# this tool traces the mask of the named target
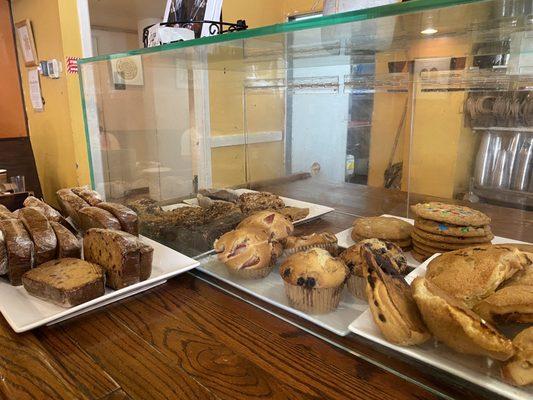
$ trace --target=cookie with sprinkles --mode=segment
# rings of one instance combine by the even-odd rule
[[[491,221],[489,217],[480,211],[464,206],[455,205],[438,202],[431,202],[427,203],[421,203],[411,206],[411,210],[419,217],[429,220],[463,226],[469,226],[478,227],[488,225]]]
[[[490,236],[492,233],[489,225],[477,227],[456,225],[424,219],[419,217],[415,219],[415,229],[419,229],[431,233],[441,235],[459,237],[479,237]]]

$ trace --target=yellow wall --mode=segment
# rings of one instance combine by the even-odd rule
[[[88,183],[89,178],[78,83],[76,75],[67,75],[64,70],[59,80],[41,77],[41,89],[45,103],[43,112],[33,111],[29,97],[27,73],[28,69],[24,66],[19,53],[19,62],[31,141],[35,156],[37,168],[44,195],[46,201],[56,203],[55,191],[62,187]],[[32,23],[37,52],[40,60],[58,59],[64,66],[65,55],[80,56],[81,52],[76,2],[69,0],[12,0],[13,18],[15,22],[28,18]]]

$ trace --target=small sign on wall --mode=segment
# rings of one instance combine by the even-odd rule
[[[30,99],[33,109],[40,112],[43,111],[43,102],[40,85],[39,77],[39,73],[36,67],[28,70],[28,80]]]
[[[26,67],[34,66],[38,66],[38,58],[34,40],[33,33],[30,21],[26,19],[15,24],[15,27],[19,44],[24,61]]]

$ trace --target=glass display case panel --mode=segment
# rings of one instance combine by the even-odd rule
[[[533,241],[533,101],[530,95],[533,84],[532,6],[529,1],[480,1],[420,0],[371,9],[306,19],[273,26],[80,61],[93,186],[111,200],[126,203],[139,213],[142,233],[184,253],[201,258],[204,264],[198,276],[348,351],[445,397],[492,398],[495,394],[515,398],[532,396],[531,389],[514,388],[501,382],[498,364],[476,359],[445,369],[348,332],[356,313],[334,329],[326,321],[307,318],[236,282],[223,279],[208,269],[214,241],[251,213],[245,194],[248,189],[280,195],[284,208],[266,193],[263,207],[296,213],[295,234],[329,231],[337,235],[340,247],[352,245],[351,224],[362,216],[391,215],[413,219],[412,204],[433,201],[467,205],[489,215],[496,242]],[[414,252],[405,252],[411,267],[421,265]],[[452,249],[428,246],[419,256]],[[478,374],[476,379],[456,372],[463,367]],[[230,188],[230,192],[211,192],[205,190]]]

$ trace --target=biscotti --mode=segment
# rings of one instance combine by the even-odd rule
[[[13,214],[8,208],[1,204],[0,205],[0,220],[4,219],[8,219],[17,218]]]
[[[64,215],[70,217],[78,227],[80,222],[79,220],[78,211],[83,208],[91,206],[87,202],[77,195],[70,189],[61,189],[56,192],[58,199],[60,205]]]
[[[102,199],[98,192],[95,191],[86,186],[84,187],[77,187],[71,188],[72,192],[80,197],[91,206],[95,206],[101,202],[102,202]]]
[[[144,249],[144,245],[140,239],[128,233],[120,231],[94,228],[87,231],[83,241],[84,258],[88,261],[101,265],[104,269],[106,276],[107,285],[114,289],[119,289],[136,283],[141,280],[141,261],[143,264],[143,278],[146,274],[148,269],[146,264],[149,257],[150,252]],[[141,260],[142,253],[145,257]]]
[[[138,236],[139,232],[138,221],[138,217],[136,213],[131,209],[121,204],[116,203],[100,202],[95,206],[105,210],[112,214],[119,222],[122,230],[131,234]]]
[[[57,240],[57,258],[81,258],[81,247],[80,242],[77,237],[73,234],[66,228],[62,225],[54,221],[50,221],[50,224],[56,236]]]
[[[6,220],[0,220],[0,230],[3,235],[5,243],[7,256],[7,273],[10,283],[15,286],[22,284],[21,278],[24,273],[32,268],[33,260],[33,243],[22,222],[17,219],[8,219]]]
[[[121,225],[118,219],[114,217],[111,213],[103,209],[95,207],[86,207],[79,210],[78,213],[80,222],[79,226],[82,231],[85,231],[91,228],[97,228],[108,229],[121,230]]]
[[[29,234],[34,244],[35,265],[39,265],[55,258],[57,249],[57,241],[56,236],[46,217],[38,209],[31,207],[25,207],[18,210],[18,218],[21,220]]]
[[[22,282],[27,292],[34,296],[53,303],[63,307],[72,307],[86,302],[103,295],[105,292],[105,279],[103,271],[99,265],[78,259],[74,258],[62,258],[64,259],[53,260],[42,265],[25,273],[22,278]]]

